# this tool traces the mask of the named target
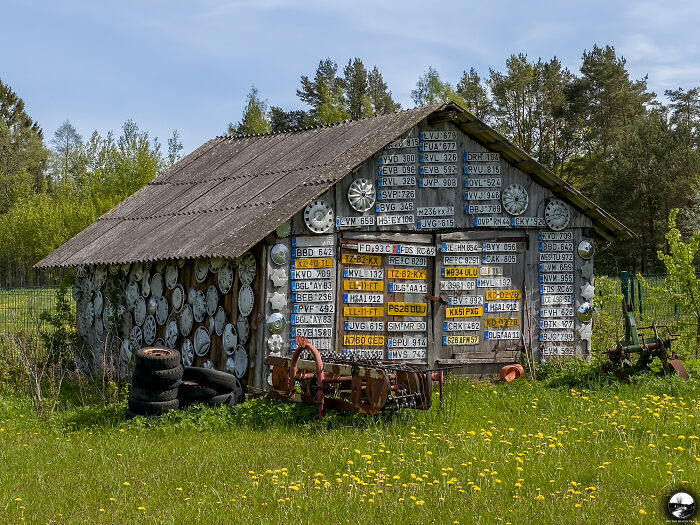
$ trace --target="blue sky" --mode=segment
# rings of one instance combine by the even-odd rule
[[[223,133],[229,121],[239,121],[250,85],[255,84],[268,103],[288,109],[305,108],[295,95],[301,74],[312,76],[321,58],[330,57],[342,66],[351,57],[360,57],[368,67],[377,64],[395,98],[405,107],[413,106],[409,95],[418,78],[432,64],[444,79],[456,84],[463,70],[474,67],[485,78],[490,67],[502,71],[509,54],[523,52],[532,59],[557,57],[569,68],[578,72],[582,53],[596,45],[612,44],[626,60],[633,79],[649,75],[649,87],[661,96],[665,89],[700,86],[700,47],[697,35],[700,18],[700,2],[694,1],[543,1],[488,0],[484,1],[279,0],[105,1],[43,1],[11,0],[1,9],[5,17],[0,34],[0,78],[24,98],[29,114],[43,126],[47,139],[66,118],[86,137],[95,129],[101,131],[118,130],[128,117],[163,143],[177,128],[187,153],[212,137]]]

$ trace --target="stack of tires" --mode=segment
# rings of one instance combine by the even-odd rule
[[[180,362],[180,354],[177,350],[157,347],[139,348],[135,353],[134,368],[127,413],[128,419],[138,416],[160,416],[171,410],[180,409],[180,402],[178,398],[179,389],[184,369]]]
[[[243,401],[243,389],[238,379],[232,374],[211,369],[192,367],[186,367],[179,388],[179,397],[182,408],[197,403],[204,403],[214,406],[228,406],[233,407]]]

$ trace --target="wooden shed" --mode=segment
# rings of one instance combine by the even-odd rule
[[[252,387],[266,387],[268,372],[262,361],[270,352],[287,355],[295,349],[294,337],[304,335],[321,350],[352,357],[413,362],[430,368],[457,367],[467,373],[484,374],[517,360],[525,348],[538,360],[556,356],[590,356],[592,302],[594,297],[593,256],[595,240],[613,241],[634,235],[621,223],[474,116],[453,104],[440,104],[339,124],[265,135],[217,138],[209,141],[41,261],[39,267],[77,267],[76,295],[79,330],[98,355],[116,347],[127,361],[136,345],[164,344],[182,350],[184,362],[231,371]]]

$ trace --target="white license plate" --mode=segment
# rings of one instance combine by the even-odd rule
[[[420,139],[416,137],[417,138],[408,138],[400,139],[396,140],[385,146],[385,150],[397,149],[414,147],[418,147],[420,144]]]
[[[479,256],[459,255],[443,255],[443,262],[445,266],[471,266],[479,264]]]
[[[546,222],[544,218],[538,217],[519,217],[515,217],[511,218],[511,227],[532,228],[541,227],[546,226]]]
[[[517,243],[511,242],[507,242],[505,243],[483,243],[482,248],[483,252],[516,252],[518,247],[517,248]]]
[[[292,247],[295,248],[303,247],[324,246],[334,246],[334,235],[323,235],[325,236],[311,237],[292,237]]]
[[[292,281],[293,280],[326,279],[331,279],[333,276],[333,270],[329,268],[325,268],[321,269],[299,269],[291,270],[290,272]]]
[[[420,166],[419,171],[420,175],[450,175],[458,173],[458,167],[454,164],[441,164],[431,165],[429,164]]]
[[[517,255],[505,254],[506,255],[496,254],[487,254],[482,257],[482,264],[512,264],[517,263]]]
[[[544,273],[545,272],[573,272],[573,264],[574,263],[570,262],[558,263],[543,263],[539,264],[539,271]]]
[[[417,224],[418,229],[431,229],[454,228],[455,226],[455,222],[454,218],[429,218],[427,219],[420,219]]]
[[[456,131],[452,130],[431,130],[429,131],[421,132],[419,136],[421,141],[453,140],[455,140],[457,136]]]
[[[345,304],[383,304],[384,300],[384,294],[377,294],[355,293],[347,293],[343,295],[343,300]]]
[[[480,216],[474,216],[474,220],[473,223],[474,227],[488,227],[507,228],[511,228],[511,223],[510,218],[506,217],[498,217],[490,216],[486,217]]]
[[[330,302],[334,300],[334,296],[333,292],[297,292],[292,294],[292,302],[297,303],[304,303],[309,302],[313,303],[324,302]]]
[[[291,284],[291,288],[293,292],[300,291],[332,291],[334,288],[332,281],[318,280],[312,280],[308,281],[293,281]]]
[[[358,216],[354,217],[336,217],[336,228],[351,228],[360,227],[371,226],[375,225],[375,216]]]
[[[413,211],[414,207],[414,203],[410,201],[404,202],[383,202],[375,204],[375,211],[378,213],[402,212],[406,212]]]
[[[448,302],[449,306],[479,306],[484,305],[484,296],[471,296],[462,295],[458,296],[448,296]]]
[[[424,188],[458,188],[458,183],[457,178],[443,177],[425,177],[420,179],[419,183],[419,187]]]
[[[360,359],[380,360],[384,358],[384,353],[383,349],[371,349],[348,348],[343,348],[343,355],[349,357],[354,357]]]
[[[379,157],[379,165],[382,166],[387,165],[406,164],[415,163],[417,159],[417,155],[414,153],[398,153],[396,154],[383,155]]]
[[[379,200],[394,200],[411,199],[415,199],[416,192],[415,189],[383,189],[379,190],[377,196]]]
[[[547,284],[545,285],[540,285],[540,294],[573,294],[574,292],[573,285],[561,284]]]
[[[323,315],[305,314],[303,315],[291,315],[291,323],[293,326],[298,325],[333,325],[333,315]]]
[[[501,177],[490,177],[486,178],[465,178],[465,188],[497,188],[501,187],[502,183]]]
[[[539,262],[573,262],[573,253],[558,253],[554,252],[552,253],[539,253]]]
[[[476,253],[481,251],[481,247],[479,243],[473,242],[443,242],[441,250],[444,253]]]
[[[541,296],[541,304],[546,306],[551,305],[574,304],[574,296],[571,294],[563,294],[561,295],[545,295]]]
[[[485,312],[489,313],[496,312],[515,312],[520,310],[520,302],[487,302],[485,305]]]
[[[384,330],[384,321],[345,321],[344,325],[345,331],[361,331],[376,332]]]
[[[500,200],[501,196],[500,191],[496,190],[477,190],[473,191],[469,191],[465,192],[465,200],[470,201],[475,200],[479,201],[486,200]]]
[[[430,152],[420,154],[419,158],[420,164],[429,163],[442,163],[457,162],[457,157],[458,157],[456,152]]]
[[[491,288],[508,287],[512,286],[512,278],[508,277],[496,277],[492,278],[483,278],[477,279],[477,288]]]
[[[479,331],[481,328],[481,321],[444,321],[443,330],[448,332],[455,331]]]
[[[293,305],[293,314],[330,314],[335,313],[335,303],[327,303],[325,304],[297,304]]]
[[[429,217],[450,216],[454,216],[454,206],[439,206],[437,207],[419,207],[417,210],[417,217]]]
[[[391,266],[427,266],[427,257],[403,256],[395,256],[389,256],[388,263]]]
[[[308,340],[308,342],[319,350],[328,350],[332,349],[332,339],[324,338],[313,338]],[[291,349],[295,351],[297,347],[296,342],[293,338],[291,341]]]
[[[414,187],[416,184],[416,176],[400,176],[404,173],[397,173],[396,176],[381,176],[378,180],[378,186],[382,188],[387,187]],[[415,166],[387,166],[380,169],[390,171],[399,170],[399,168],[405,168],[401,171],[408,171],[407,175],[415,175]],[[380,172],[381,175],[394,175],[389,173],[383,174]]]
[[[575,356],[575,351],[574,347],[566,346],[545,346],[540,349],[541,355],[543,357],[566,356]]]
[[[440,281],[440,290],[443,291],[469,291],[475,289],[475,282],[472,278],[472,280],[446,281]]]
[[[464,152],[464,156],[463,158],[464,162],[500,162],[501,158],[499,153],[491,152]]]
[[[394,348],[388,352],[388,360],[422,360],[426,359],[427,355],[427,349],[413,348],[406,348],[402,349]]]
[[[503,276],[503,268],[494,266],[481,266],[479,269],[479,276]]]
[[[296,338],[297,336],[301,336],[309,338],[329,338],[333,337],[333,328],[330,327],[326,328],[313,327],[309,328],[292,328],[292,338]]]
[[[569,283],[573,283],[574,279],[574,275],[571,273],[550,273],[552,274],[547,273],[539,275],[539,280],[541,284],[552,284]]]
[[[436,256],[436,249],[434,246],[416,245],[398,244],[395,252],[396,254],[405,255],[432,256]]]
[[[573,252],[573,242],[543,241],[539,241],[539,252]]]
[[[419,149],[422,152],[435,152],[452,151],[456,151],[457,147],[457,143],[454,141],[430,141],[428,142],[424,142],[420,144]]]
[[[574,336],[573,332],[541,332],[539,338],[540,342],[545,342],[552,341],[556,342],[563,341],[574,341]]]
[[[389,285],[389,293],[427,293],[427,283],[400,283],[390,282]]]
[[[423,348],[427,347],[427,337],[401,337],[397,338],[389,337],[388,340],[388,348]]]
[[[388,322],[388,332],[422,332],[427,330],[427,323],[424,321],[396,321],[392,322]]]
[[[412,215],[383,215],[377,217],[377,226],[385,226],[398,225],[415,224],[415,217]]]
[[[543,319],[539,321],[540,329],[574,329],[574,319]]]
[[[496,164],[464,164],[464,175],[501,175],[501,169],[500,165]]]
[[[466,214],[470,215],[481,214],[496,214],[502,212],[502,206],[499,204],[483,204],[471,205],[467,204],[469,205],[465,205],[465,210]]]
[[[520,339],[521,335],[520,330],[495,330],[489,331],[487,330],[484,335],[484,340],[505,340]]]
[[[369,279],[384,279],[384,269],[378,268],[344,268],[344,278]]]
[[[548,231],[544,232],[539,232],[538,237],[538,241],[573,241],[573,234],[571,231],[555,232],[551,232]]]
[[[563,308],[540,308],[540,317],[545,318],[574,317],[574,309],[570,307],[565,307]]]

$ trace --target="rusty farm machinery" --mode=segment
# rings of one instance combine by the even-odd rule
[[[376,415],[383,411],[407,408],[429,410],[432,404],[433,381],[442,389],[445,374],[441,371],[427,371],[412,365],[400,363],[387,363],[382,361],[345,358],[336,354],[322,353],[304,337],[298,336],[296,340],[296,350],[292,357],[268,356],[264,364],[272,366],[272,389],[267,396],[274,399],[287,400],[319,405],[319,418],[326,407],[358,413]]]
[[[620,275],[622,296],[622,307],[625,324],[625,338],[617,342],[616,346],[605,352],[611,360],[620,366],[617,372],[618,377],[625,380],[629,380],[629,373],[641,371],[648,369],[654,359],[658,357],[662,365],[664,373],[677,373],[680,377],[688,379],[689,375],[685,367],[671,348],[672,342],[678,339],[678,335],[671,332],[668,326],[652,322],[649,326],[638,326],[635,314],[636,308],[641,314],[642,290],[639,285],[635,299],[635,282],[625,270]]]

